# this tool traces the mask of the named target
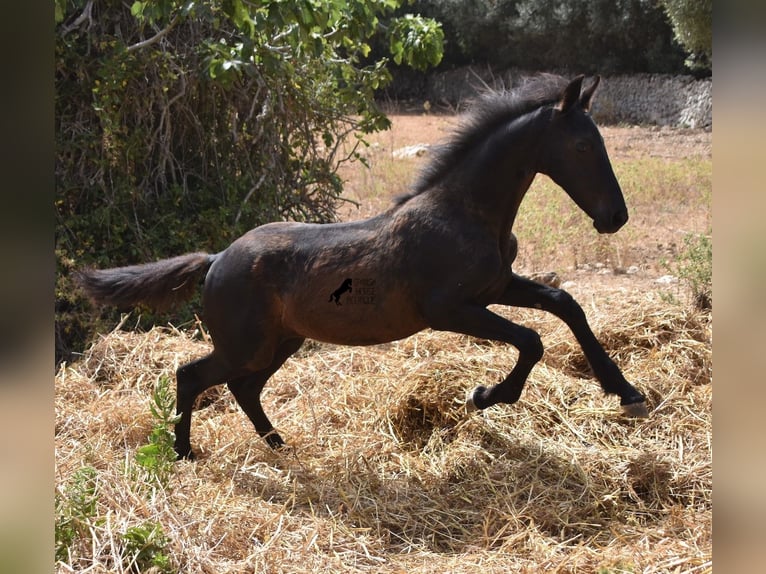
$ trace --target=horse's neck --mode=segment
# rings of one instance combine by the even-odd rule
[[[481,150],[476,151],[474,157],[466,159],[471,163],[465,173],[469,176],[462,179],[461,185],[452,186],[452,192],[462,194],[462,201],[467,207],[503,235],[510,232],[521,202],[537,172],[537,159],[544,139],[546,115],[538,110],[501,127],[488,139]]]

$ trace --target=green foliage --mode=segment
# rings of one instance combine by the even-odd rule
[[[147,444],[138,448],[135,456],[137,464],[147,471],[150,477],[158,482],[162,487],[166,487],[169,479],[173,472],[176,455],[173,447],[175,436],[170,427],[180,421],[180,415],[175,415],[175,399],[170,389],[171,385],[170,379],[162,375],[158,380],[153,391],[150,409],[155,423]]]
[[[160,524],[148,522],[141,525],[128,528],[122,536],[126,555],[123,559],[127,561],[124,568],[137,572],[145,572],[152,568],[154,573],[171,574],[176,571],[173,567],[166,548],[169,541],[165,535]]]
[[[98,471],[90,466],[84,466],[75,472],[65,485],[55,493],[55,557],[58,562],[70,565],[104,541],[98,539],[105,523],[104,517],[98,514],[99,496]],[[153,483],[166,492],[176,456],[173,447],[174,433],[168,428],[178,421],[174,413],[174,401],[168,377],[161,377],[155,386],[152,398],[151,410],[155,423],[147,444],[136,450],[136,462],[146,475],[130,472],[125,476],[130,476],[136,492],[147,494],[146,485]],[[167,549],[169,541],[159,523],[147,522],[136,526],[129,527],[118,539],[122,542],[122,565],[125,571],[170,574],[176,572]],[[144,482],[147,475],[150,483]]]
[[[98,522],[97,515],[98,494],[97,473],[93,467],[87,466],[81,468],[75,472],[69,484],[64,488],[63,493],[56,492],[55,523],[54,527],[55,541],[55,556],[57,561],[67,561],[70,548],[80,540],[89,540],[91,536],[91,527]]]
[[[674,39],[673,31],[662,8],[653,0],[416,0],[415,9],[442,22],[447,39],[445,62],[457,65],[475,62],[485,62],[497,67],[515,67],[532,70],[570,70],[579,72],[618,73],[650,72],[655,73],[678,72],[684,70],[684,52]]]
[[[90,323],[80,318],[82,303],[68,279],[68,270],[85,265],[108,266],[130,264],[195,250],[218,251],[252,226],[274,220],[332,221],[343,188],[337,167],[358,155],[343,144],[350,135],[385,129],[390,123],[374,102],[374,93],[390,81],[387,56],[370,59],[370,41],[378,34],[390,39],[396,61],[421,69],[440,60],[442,33],[437,23],[414,15],[391,20],[402,0],[264,0],[257,2],[238,0],[145,0],[128,3],[116,1],[54,0],[56,29],[55,68],[56,197],[57,331],[57,361],[85,343],[80,337]],[[177,310],[182,321],[192,319],[191,308]],[[114,319],[114,311],[104,311],[101,319]]]
[[[440,25],[433,20],[408,14],[393,21],[390,28],[390,50],[396,65],[407,61],[414,68],[422,71],[439,64],[442,58],[444,35]]]
[[[684,238],[684,248],[675,258],[673,266],[675,272],[690,290],[695,307],[702,310],[708,310],[712,308],[712,236],[706,235],[686,234]]]
[[[712,36],[712,0],[660,0],[660,3],[666,11],[671,22],[677,39],[691,54],[686,63],[692,67],[711,68],[713,47]]]

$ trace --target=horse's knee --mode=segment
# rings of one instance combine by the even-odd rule
[[[585,318],[585,314],[581,306],[574,298],[571,294],[564,290],[560,289],[555,289],[553,292],[551,297],[555,307],[556,314],[566,321],[571,321]]]
[[[560,309],[565,310],[575,307],[579,307],[579,305],[570,293],[562,289],[551,289],[551,298],[556,306]]]
[[[530,329],[527,329],[523,337],[518,343],[517,348],[519,349],[520,359],[533,363],[537,363],[542,358],[544,351],[542,341],[538,333]]]

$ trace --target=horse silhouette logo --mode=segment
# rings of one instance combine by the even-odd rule
[[[343,282],[339,288],[332,292],[327,302],[335,301],[336,305],[341,305],[340,298],[344,293],[353,291],[352,286],[352,279],[347,277]]]

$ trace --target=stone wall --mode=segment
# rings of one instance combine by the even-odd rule
[[[688,76],[652,75],[613,76],[603,79],[594,101],[593,112],[594,119],[602,123],[620,123],[662,125],[682,127],[712,129],[712,78],[698,79]]]
[[[603,77],[594,102],[593,115],[597,122],[604,124],[615,124],[619,123],[712,129],[712,78],[696,79],[691,76],[680,76],[656,74],[636,74]],[[469,67],[425,76],[405,75],[397,76],[388,97],[399,100],[408,99],[428,101],[433,105],[439,105],[459,109],[479,93],[489,88],[496,89],[511,88],[531,73],[515,70],[499,73],[484,69]]]

